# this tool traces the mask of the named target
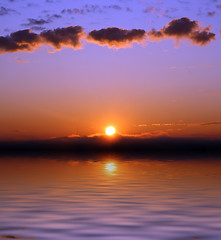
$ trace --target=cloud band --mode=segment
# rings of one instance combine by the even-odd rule
[[[63,47],[70,47],[76,50],[82,48],[82,41],[86,36],[86,41],[94,43],[99,45],[117,49],[122,48],[131,47],[134,42],[139,43],[137,44],[144,43],[148,39],[152,41],[156,41],[171,38],[177,40],[187,40],[194,44],[201,46],[205,46],[215,39],[215,34],[211,32],[211,27],[201,27],[197,21],[192,21],[188,18],[179,18],[171,21],[165,26],[162,29],[158,30],[153,29],[147,32],[142,29],[134,29],[130,30],[113,27],[97,30],[92,30],[86,35],[83,28],[80,26],[71,26],[64,28],[56,28],[58,29],[44,31],[38,34],[32,32],[30,29],[17,31],[5,37],[1,36],[0,39],[0,53],[24,51],[33,51],[45,44],[51,46],[56,50],[59,50]]]

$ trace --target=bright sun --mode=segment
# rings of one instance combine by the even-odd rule
[[[116,131],[114,127],[110,126],[106,128],[106,134],[110,136],[111,135],[113,135]]]

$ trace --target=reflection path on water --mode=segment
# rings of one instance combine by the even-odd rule
[[[72,239],[87,240],[137,240],[144,239],[157,240],[164,239],[168,240],[195,239],[221,239],[221,161],[212,159],[204,160],[184,160],[162,161],[146,159],[140,160],[132,160],[112,158],[101,159],[75,160],[70,159],[60,160],[35,158],[23,159],[0,159],[0,239],[45,239],[67,240]]]

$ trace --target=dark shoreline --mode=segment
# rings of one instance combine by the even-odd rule
[[[17,141],[0,141],[0,156],[59,156],[66,155],[84,157],[82,156],[105,155],[107,154],[112,155],[121,155],[129,158],[136,157],[160,157],[164,158],[171,157],[189,157],[191,156],[195,158],[210,157],[221,157],[221,139],[186,138],[176,138],[162,137],[146,139],[145,138],[127,137],[118,136],[114,138],[110,138],[103,136],[99,137],[92,137],[70,138],[61,138],[45,140]]]

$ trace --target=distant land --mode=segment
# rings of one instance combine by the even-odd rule
[[[195,156],[221,156],[221,139],[191,138],[176,138],[166,137],[144,138],[117,135],[113,137],[102,136],[88,137],[76,137],[70,138],[68,137],[43,140],[15,141],[0,141],[0,156],[27,155],[35,156],[44,155],[58,155],[69,154],[74,156],[80,155],[107,154],[121,154],[131,156],[154,156],[152,155],[161,156],[171,156],[173,155],[186,156],[190,155]]]

